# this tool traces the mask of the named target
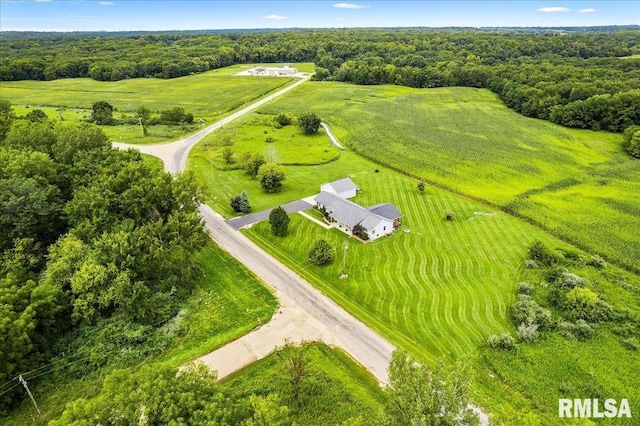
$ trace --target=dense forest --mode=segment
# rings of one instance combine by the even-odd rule
[[[17,374],[37,370],[44,364],[57,361],[58,357],[102,347],[104,335],[118,346],[130,340],[144,342],[149,331],[176,315],[183,297],[188,295],[199,272],[192,255],[203,247],[207,239],[198,211],[198,193],[189,174],[174,177],[144,163],[138,151],[115,151],[99,127],[89,124],[52,123],[47,120],[13,120],[10,106],[4,101],[0,109],[2,128],[0,134],[0,292],[0,384],[0,414],[20,400],[23,394],[16,379]],[[92,369],[106,360],[103,353],[88,363]]]
[[[49,80],[62,78],[89,77],[103,82],[142,77],[174,78],[239,63],[274,62],[314,62],[317,66],[315,79],[351,82],[358,84],[394,84],[415,87],[463,86],[488,88],[498,94],[507,105],[526,116],[544,119],[565,126],[619,132],[640,121],[640,29],[587,31],[511,30],[351,29],[347,30],[305,30],[274,32],[211,34],[168,33],[107,36],[99,34],[81,36],[60,34],[56,37],[6,38],[0,44],[0,80]]]

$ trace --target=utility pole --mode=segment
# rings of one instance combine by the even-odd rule
[[[343,248],[344,246],[344,252],[343,265],[343,269],[347,270],[346,269],[346,261],[347,251],[349,247],[349,246],[348,242],[345,242]]]
[[[27,392],[31,400],[37,411],[39,416],[41,416],[42,415],[33,396],[30,391],[28,387],[27,383],[22,376],[23,375],[19,375],[18,380],[19,378],[20,383],[23,385]]]

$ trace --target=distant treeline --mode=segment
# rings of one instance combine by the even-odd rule
[[[89,77],[103,82],[142,77],[173,78],[240,63],[269,62],[314,62],[317,66],[315,79],[351,82],[358,84],[394,84],[415,87],[467,86],[489,88],[499,95],[508,106],[527,116],[545,119],[565,126],[620,131],[640,122],[640,29],[572,31],[513,30],[347,29],[341,30],[292,30],[280,32],[250,32],[223,34],[196,34],[174,33],[83,37],[60,34],[58,38],[49,37],[2,40],[0,47],[0,80],[49,80],[61,78]]]

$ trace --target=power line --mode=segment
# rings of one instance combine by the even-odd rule
[[[18,382],[16,383],[11,387],[0,393],[0,396],[4,395],[4,394],[9,392],[10,391],[14,388],[20,385],[20,383]]]

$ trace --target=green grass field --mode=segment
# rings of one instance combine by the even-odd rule
[[[452,190],[491,202],[530,219],[556,234],[623,265],[640,270],[640,225],[637,201],[640,197],[640,162],[621,152],[621,135],[565,128],[543,121],[524,117],[506,108],[493,93],[487,90],[467,88],[414,89],[394,86],[362,86],[325,82],[311,82],[263,107],[259,112],[274,114],[308,106],[330,125],[339,139],[357,152],[380,163],[413,175],[422,177]]]
[[[34,108],[42,109],[50,118],[78,121],[89,117],[91,105],[98,101],[107,101],[115,107],[114,118],[133,113],[138,106],[145,106],[155,113],[178,105],[195,115],[196,125],[183,128],[179,126],[151,126],[147,137],[142,138],[140,128],[134,125],[112,126],[102,126],[111,140],[128,143],[152,143],[167,142],[182,137],[207,123],[213,122],[266,94],[294,82],[295,78],[273,77],[232,76],[232,74],[252,66],[247,65],[229,67],[200,74],[166,80],[162,79],[134,79],[115,82],[99,82],[88,78],[66,79],[50,81],[30,81],[2,82],[1,99],[9,100],[18,116],[24,115]],[[291,64],[303,70],[309,70],[311,64]]]
[[[242,166],[241,161],[242,155],[246,153],[252,154],[261,153],[267,160],[286,165],[311,165],[327,163],[338,158],[340,152],[331,142],[322,129],[318,132],[310,135],[305,134],[293,124],[282,127],[274,125],[275,116],[251,113],[209,135],[194,147],[192,154],[193,158],[199,157],[212,164],[216,168],[221,170],[238,168]],[[221,151],[225,148],[229,148],[233,153],[233,161],[227,165],[223,160]]]

